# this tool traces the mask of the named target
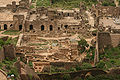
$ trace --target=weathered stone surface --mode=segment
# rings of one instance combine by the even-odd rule
[[[4,51],[2,47],[0,50],[0,61],[4,60],[5,56],[4,58]]]
[[[35,70],[33,70],[27,65],[20,61],[19,61],[15,63],[15,65],[17,68],[21,77],[21,80],[40,80],[38,75],[33,71]]]
[[[16,58],[15,50],[15,46],[13,45],[6,45],[2,48],[4,48],[4,54],[5,58],[9,58],[11,60]]]

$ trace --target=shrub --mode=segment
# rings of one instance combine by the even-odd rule
[[[88,69],[92,68],[92,65],[89,63],[83,63],[81,67],[81,69]]]
[[[29,66],[32,67],[33,67],[33,65],[31,61],[29,61]]]
[[[1,38],[0,40],[0,46],[3,46],[4,44],[4,42]]]
[[[75,72],[76,70],[76,68],[73,68],[73,67],[69,69],[69,72]]]
[[[105,64],[105,62],[101,60],[97,65],[96,63],[96,67],[102,69],[104,68]]]
[[[18,77],[19,74],[17,68],[16,67],[12,67],[9,72],[9,74],[14,74],[16,78],[17,77]]]
[[[64,74],[63,76],[63,80],[71,80],[71,78],[70,74]]]
[[[34,5],[31,5],[30,7],[31,9],[35,8]]]
[[[80,46],[80,50],[79,48],[80,53],[83,53],[86,49],[87,48],[84,48],[89,46],[86,40],[84,39],[80,39],[82,40],[78,41],[78,46]]]
[[[0,47],[0,51],[2,49],[1,45]]]

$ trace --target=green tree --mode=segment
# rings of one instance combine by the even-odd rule
[[[90,46],[89,45],[85,39],[80,39],[82,40],[78,41],[78,46],[80,47],[79,50],[82,54],[86,49],[86,47]]]

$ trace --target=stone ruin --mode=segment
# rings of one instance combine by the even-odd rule
[[[83,6],[79,6],[82,8],[78,9],[69,10],[55,9],[41,7],[34,9],[30,9],[30,4],[32,3],[28,0],[24,0],[18,1],[16,0],[17,2],[14,1],[7,5],[3,7],[0,7],[0,18],[1,16],[0,23],[0,29],[5,30],[16,30],[24,32],[24,33],[37,34],[40,36],[50,37],[63,36],[65,35],[68,36],[74,33],[79,33],[84,34],[89,31],[90,26],[87,19],[88,17],[84,9],[86,8]],[[83,5],[82,3],[81,5]]]
[[[18,1],[16,0],[17,2],[14,1],[10,3],[12,4],[8,4],[5,6],[0,7],[0,29],[5,30],[17,30],[22,32],[19,37],[18,44],[16,47],[15,52],[17,57],[24,57],[27,62],[32,61],[34,65],[33,66],[33,67],[37,73],[37,71],[41,72],[46,66],[51,65],[52,62],[56,63],[57,62],[72,62],[74,63],[75,61],[80,62],[82,61],[81,55],[79,54],[77,41],[80,39],[75,39],[74,35],[78,34],[85,35],[92,37],[93,37],[91,33],[94,30],[105,31],[114,32],[119,29],[118,24],[114,23],[113,18],[115,18],[114,20],[119,17],[120,12],[120,8],[118,7],[104,7],[100,5],[94,5],[90,11],[92,13],[90,13],[85,10],[87,8],[81,2],[80,7],[80,9],[65,10],[61,9],[56,9],[41,7],[34,9],[30,9],[31,0],[22,0]],[[110,25],[106,25],[108,21],[109,21]]]
[[[95,28],[96,28],[100,31],[107,31],[111,33],[119,33],[120,27],[119,28],[120,19],[119,21],[120,17],[119,19],[120,11],[120,7],[108,6],[103,6],[100,4],[95,4],[97,5],[93,5],[91,9],[92,16],[94,17],[95,21],[95,26],[94,24]]]

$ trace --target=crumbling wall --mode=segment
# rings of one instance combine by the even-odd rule
[[[100,53],[104,52],[104,48],[109,47],[117,47],[120,43],[120,34],[111,34],[107,32],[98,32],[97,37],[97,44],[96,44],[98,47],[99,48],[95,47],[97,48],[99,53]]]
[[[5,58],[9,58],[11,60],[16,58],[15,50],[15,46],[13,45],[6,45],[2,48],[4,48],[4,52]]]
[[[110,34],[107,32],[98,32],[97,36],[97,40],[98,46],[97,44],[98,48],[98,51],[99,53],[103,53],[104,52],[104,48],[112,46],[112,43]]]
[[[13,21],[0,21],[0,26],[1,28],[0,29],[4,30],[12,30],[13,28]],[[6,25],[6,29],[5,28]]]
[[[4,60],[5,56],[4,58],[4,52],[3,48],[1,49],[0,50],[0,61]]]
[[[61,80],[63,80],[63,76],[66,74],[70,75],[70,79],[72,80],[76,80],[78,77],[82,77],[80,78],[85,79],[85,77],[92,75],[91,76],[103,75],[107,74],[105,71],[97,69],[91,69],[89,70],[83,70],[75,72],[62,73],[48,74],[38,74],[38,76],[39,76],[41,80],[55,80],[59,78]],[[88,74],[90,75],[87,75]],[[78,78],[78,80],[79,80],[79,79]]]
[[[119,45],[120,43],[120,34],[110,34],[111,38],[112,46],[115,47]]]

